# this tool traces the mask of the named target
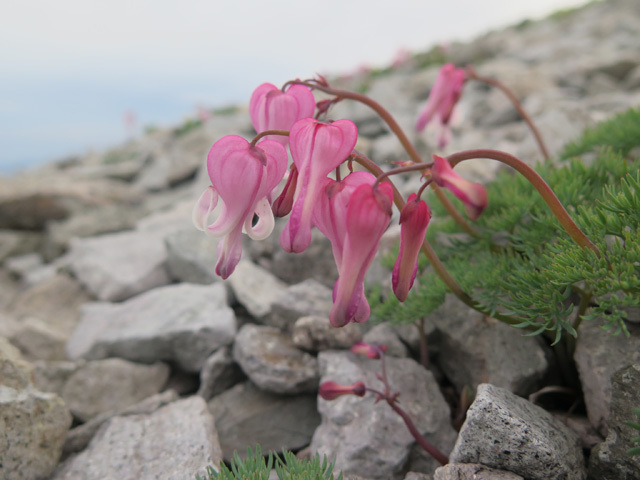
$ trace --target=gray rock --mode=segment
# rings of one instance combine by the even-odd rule
[[[312,240],[310,246],[303,252],[296,254],[285,252],[279,245],[280,234],[285,223],[281,218],[277,223],[270,240],[276,244],[273,255],[268,264],[263,265],[273,274],[285,282],[291,284],[296,284],[311,278],[321,283],[327,287],[332,288],[337,278],[337,271],[329,240],[316,230],[312,230]]]
[[[234,361],[229,347],[223,347],[212,354],[205,362],[200,372],[200,385],[197,394],[208,400],[224,391],[243,380],[245,378],[243,373],[239,367]]]
[[[63,449],[63,457],[67,457],[70,454],[84,450],[103,424],[115,416],[122,416],[146,414],[151,414],[159,408],[176,401],[179,397],[175,391],[171,390],[167,390],[159,394],[149,397],[138,403],[127,407],[118,411],[112,411],[100,414],[85,423],[73,428],[68,432]]]
[[[640,363],[619,370],[612,376],[611,412],[607,422],[609,427],[609,432],[606,441],[592,448],[589,463],[589,478],[601,480],[630,480],[640,478],[640,457],[636,455],[632,457],[626,451],[634,445],[632,439],[638,436],[638,432],[624,423],[631,421],[637,423],[637,418],[633,413],[633,409],[639,408],[640,390]]]
[[[607,428],[606,423],[609,415],[611,398],[611,379],[616,371],[629,365],[640,363],[640,328],[636,325],[629,324],[630,338],[625,337],[624,335],[612,336],[598,328],[598,320],[585,322],[581,325],[575,351],[574,357],[582,386],[588,416],[593,426],[606,436]]]
[[[404,480],[430,480],[432,479],[431,475],[415,472],[409,472],[404,478]]]
[[[203,474],[207,465],[218,465],[222,457],[213,418],[207,409],[204,401],[196,396],[171,403],[149,414],[132,415],[113,418],[103,425],[92,440],[87,449],[76,456],[68,459],[52,478],[52,480],[104,480],[108,479],[131,480],[143,478],[165,478],[191,480],[198,474]]]
[[[158,235],[142,232],[123,232],[85,239],[75,239],[70,244],[70,267],[73,273],[85,287],[101,301],[121,301],[156,287],[170,283],[170,279],[165,267],[167,256],[166,249],[162,240]]]
[[[465,305],[449,293],[444,304],[438,310],[426,318],[426,322],[433,322],[438,328],[440,335],[438,340],[439,352],[436,362],[454,385],[459,392],[466,386],[474,388],[481,383],[489,382],[493,385],[505,388],[519,395],[527,395],[537,389],[548,367],[548,362],[544,351],[535,338],[524,337],[521,331],[489,318]]]
[[[41,255],[37,253],[29,253],[6,259],[4,263],[5,268],[13,275],[17,278],[22,279],[31,271],[43,265],[43,260]]]
[[[327,455],[330,460],[335,459],[337,470],[341,470],[346,474],[355,474],[377,479],[388,479],[402,471],[414,441],[402,420],[385,402],[375,403],[375,395],[368,395],[363,398],[352,396],[342,396],[332,401],[318,400],[318,408],[322,417],[322,424],[315,432],[311,445],[312,454]],[[449,422],[449,409],[432,374],[410,359],[387,357],[387,372],[392,391],[400,393],[399,403],[408,413],[423,436],[447,455],[455,440],[455,433]],[[333,352],[319,353],[322,381],[332,381],[346,386],[362,380],[370,388],[382,388],[381,383],[376,377],[381,367],[379,360],[373,360],[347,352]],[[439,464],[433,459],[428,468],[434,470]]]
[[[333,349],[349,349],[353,344],[362,340],[362,325],[355,323],[350,323],[341,328],[335,328],[330,325],[329,320],[326,316],[306,316],[298,319],[294,325],[292,335],[293,342],[297,347],[310,352],[316,352]]]
[[[328,317],[333,304],[332,294],[332,290],[312,278],[299,283],[290,286],[278,294],[273,300],[271,307],[271,314],[263,320],[267,324],[285,330],[291,330],[296,321],[302,317],[311,315]]]
[[[226,305],[226,293],[223,285],[217,284],[209,286],[182,284],[158,288],[131,299],[121,304],[93,303],[84,305],[81,322],[66,346],[70,358],[98,359],[114,356],[142,363],[165,361],[175,362],[186,371],[194,372],[199,371],[206,360],[215,350],[232,342],[236,332],[236,322],[234,312]]]
[[[40,233],[10,230],[0,230],[0,263],[10,257],[34,252],[39,250],[43,241],[43,237]]]
[[[167,365],[160,363],[149,365],[141,365],[117,358],[111,358],[103,360],[91,361],[78,368],[66,381],[60,393],[71,412],[74,416],[84,422],[102,413],[119,410],[158,393],[166,383],[169,375],[169,369]]]
[[[398,357],[408,357],[408,351],[405,345],[400,339],[393,327],[387,324],[380,324],[375,326],[364,335],[363,339],[364,343],[383,345],[387,347],[385,354],[388,355]]]
[[[214,271],[217,260],[217,240],[192,227],[177,231],[168,235],[165,239],[168,257],[167,262],[167,268],[171,277],[177,281],[200,284],[209,284],[219,280]]]
[[[246,458],[247,447],[255,447],[258,443],[262,448],[263,452],[289,450],[297,450],[309,444],[314,431],[321,421],[316,406],[316,396],[310,394],[291,396],[278,395],[260,390],[249,381],[236,386],[213,398],[208,404],[211,412],[216,420],[216,428],[220,438],[223,454],[226,460],[233,458],[233,452],[237,451],[241,458]]]
[[[66,383],[73,374],[80,368],[86,364],[85,360],[73,361],[48,361],[38,360],[33,363],[33,383],[38,390],[45,392],[52,392],[61,395]]]
[[[435,471],[434,480],[523,480],[523,477],[507,471],[493,469],[479,464],[470,464],[454,463],[440,467]]]
[[[273,327],[248,324],[242,327],[236,337],[233,349],[233,357],[252,382],[262,389],[273,393],[290,394],[316,391],[318,384],[318,366],[315,358],[295,347],[290,336]]]
[[[77,282],[64,274],[57,274],[35,286],[22,291],[16,295],[7,310],[9,315],[0,321],[0,333],[10,339],[13,344],[17,346],[28,359],[61,360],[66,358],[65,345],[79,319],[79,306],[90,299]]]
[[[60,457],[66,433],[72,422],[72,418],[60,397],[51,393],[42,393],[34,388],[30,381],[31,366],[22,359],[17,349],[11,346],[4,338],[0,337],[0,433],[0,478],[23,480],[47,478],[54,469]]]
[[[560,480],[586,479],[586,470],[579,439],[576,434],[546,411],[504,389],[487,384],[481,384],[478,388],[475,400],[467,412],[467,416],[450,457],[451,463],[479,463],[490,467],[509,471],[531,480]]]
[[[271,313],[272,305],[275,299],[281,297],[286,288],[285,284],[265,269],[249,261],[240,261],[232,275],[226,281],[230,287],[237,301],[256,319],[262,319]]]
[[[145,209],[139,206],[124,208],[118,205],[106,205],[101,207],[89,209],[78,213],[62,221],[51,222],[47,225],[44,249],[46,258],[53,259],[68,250],[72,238],[83,238],[129,230],[135,227],[136,222],[145,214]]]

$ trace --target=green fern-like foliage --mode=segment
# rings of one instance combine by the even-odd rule
[[[489,206],[475,224],[482,233],[478,239],[464,234],[433,197],[427,199],[434,211],[434,218],[426,236],[452,275],[486,312],[511,316],[517,320],[517,326],[533,334],[545,333],[557,342],[564,331],[576,336],[575,325],[584,320],[599,319],[602,327],[614,334],[627,333],[624,321],[626,314],[625,307],[639,306],[640,300],[640,157],[629,153],[640,144],[640,109],[632,109],[586,132],[580,140],[569,145],[560,157],[560,166],[547,163],[538,167],[537,171],[553,189],[574,220],[603,254],[599,257],[591,251],[575,244],[562,228],[534,187],[521,176],[507,170],[501,171],[496,180],[488,186]],[[432,312],[442,304],[447,287],[421,262],[421,274],[407,300],[402,304],[392,296],[381,299],[381,291],[371,292],[372,317],[397,324],[412,323]],[[388,258],[387,264],[393,264],[395,258]]]
[[[630,440],[634,443],[638,445],[631,448],[626,452],[631,456],[640,455],[640,435]],[[640,423],[630,422],[625,422],[626,424],[634,429],[640,433]],[[634,413],[640,422],[640,408],[637,409],[633,409],[633,413]]]
[[[283,452],[282,458],[275,456],[271,451],[265,461],[260,446],[256,446],[254,451],[248,447],[246,460],[242,460],[236,451],[228,468],[223,462],[219,466],[218,471],[211,466],[207,467],[207,477],[196,476],[197,480],[268,480],[271,471],[274,467],[280,480],[342,480],[342,473],[335,479],[333,473],[334,464],[328,462],[325,455],[322,460],[318,455],[308,460],[298,460],[293,453],[287,451]]]

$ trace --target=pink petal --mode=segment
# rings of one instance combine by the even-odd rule
[[[434,164],[431,170],[431,174],[434,181],[440,186],[448,189],[465,204],[465,210],[470,219],[474,220],[478,218],[482,212],[486,207],[488,202],[486,189],[480,184],[468,181],[459,176],[453,169],[446,159],[433,154]]]
[[[422,200],[417,200],[417,196],[414,192],[409,198],[401,213],[400,221],[401,229],[401,235],[400,250],[392,274],[392,282],[394,294],[401,302],[405,301],[416,277],[418,265],[418,256],[425,237],[427,227],[431,217],[431,212],[426,203]]]

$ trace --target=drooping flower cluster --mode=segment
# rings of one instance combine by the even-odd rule
[[[216,273],[224,279],[232,274],[242,255],[241,233],[245,232],[253,239],[265,239],[274,229],[274,217],[290,215],[280,237],[280,244],[286,252],[301,253],[310,245],[312,228],[316,227],[330,240],[338,274],[333,291],[334,304],[330,316],[331,325],[339,327],[351,322],[363,322],[370,316],[370,308],[365,296],[364,277],[377,251],[380,239],[390,223],[394,196],[393,185],[367,172],[352,172],[344,178],[331,179],[330,174],[353,153],[358,136],[357,125],[346,119],[326,123],[311,117],[317,109],[313,94],[307,86],[295,84],[284,90],[277,89],[273,84],[264,83],[255,90],[250,101],[250,118],[259,135],[252,143],[238,136],[231,135],[218,140],[209,151],[207,166],[211,183],[194,208],[194,224],[208,234],[220,237]],[[400,253],[393,271],[393,290],[401,302],[406,299],[416,277],[418,253],[424,240],[431,213],[425,202],[414,193],[400,213],[401,239]],[[452,189],[468,206],[469,217],[477,216],[481,210],[482,195],[475,191],[468,193],[469,186],[437,159],[432,170],[432,180],[439,185]],[[279,195],[274,191],[286,175],[288,161],[287,144],[293,160],[284,189]],[[208,222],[220,200],[220,210],[212,224]],[[319,109],[323,114],[326,109],[324,104]]]

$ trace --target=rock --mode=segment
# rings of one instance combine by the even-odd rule
[[[404,480],[431,480],[432,478],[431,476],[426,474],[415,472],[409,472],[404,478]]]
[[[104,423],[115,416],[122,416],[146,414],[150,414],[154,412],[159,408],[174,402],[179,398],[177,393],[172,390],[167,390],[159,394],[149,397],[138,403],[127,407],[118,411],[112,411],[100,414],[86,422],[70,430],[67,435],[63,450],[63,457],[67,457],[70,454],[84,450],[97,432]]]
[[[22,359],[18,351],[0,336],[0,433],[0,478],[23,480],[47,478],[54,469],[60,457],[66,433],[71,424],[72,419],[61,398],[54,394],[40,392],[34,388],[30,381],[31,366]]]
[[[454,463],[440,467],[435,471],[434,480],[524,480],[523,477],[510,472],[494,469],[478,464],[470,464]]]
[[[171,277],[176,281],[201,284],[209,284],[219,280],[214,270],[217,262],[217,241],[192,227],[170,233],[165,239],[165,243],[167,251],[167,269]]]
[[[16,256],[6,259],[4,263],[5,268],[15,277],[22,280],[29,272],[43,265],[43,260],[41,255],[37,253],[29,253],[22,255]]]
[[[74,212],[93,206],[117,203],[123,206],[139,203],[141,199],[140,192],[123,183],[103,179],[92,181],[78,181],[61,175],[55,176],[36,176],[23,175],[9,179],[0,179],[0,229],[43,230],[49,221],[67,218]]]
[[[363,340],[365,343],[382,345],[388,347],[384,354],[397,357],[408,357],[408,351],[405,345],[400,339],[393,327],[387,324],[380,324],[375,326],[364,335]]]
[[[236,332],[236,321],[232,310],[227,306],[225,288],[219,284],[208,286],[185,284],[179,284],[154,289],[120,304],[98,303],[87,304],[83,307],[81,322],[66,346],[70,358],[98,359],[114,356],[141,363],[154,363],[160,361],[174,362],[188,372],[198,372],[206,360],[214,351],[232,342]]]
[[[7,310],[10,321],[0,321],[0,329],[22,352],[28,359],[61,360],[66,358],[65,344],[79,321],[79,306],[90,299],[78,283],[65,274],[57,274],[50,278],[17,294]]]
[[[290,336],[272,327],[247,324],[242,327],[236,337],[233,349],[233,357],[251,381],[260,388],[269,392],[284,394],[311,392],[316,391],[318,384],[318,368],[316,359],[310,355],[301,351],[294,346]]]
[[[623,335],[613,336],[601,330],[596,321],[585,322],[581,325],[576,345],[574,357],[582,386],[588,416],[593,426],[606,435],[607,428],[606,423],[609,416],[611,397],[611,379],[616,371],[629,365],[640,363],[640,328],[636,325],[628,325],[631,337],[627,338]]]
[[[67,460],[51,479],[54,480],[100,480],[107,479],[136,480],[142,478],[165,478],[191,480],[198,474],[204,474],[206,465],[218,465],[222,457],[213,418],[207,409],[204,401],[196,396],[174,402],[159,409],[150,414],[145,414],[114,417],[102,426],[85,451]]]
[[[231,460],[235,451],[245,459],[247,448],[259,444],[265,453],[269,451],[296,450],[308,445],[314,432],[320,421],[316,406],[316,396],[307,394],[294,396],[277,395],[258,389],[250,382],[244,382],[213,398],[208,404],[211,412],[216,420],[216,428],[219,433],[224,459]]]
[[[277,244],[274,250],[272,258],[264,266],[274,275],[289,284],[297,284],[311,278],[331,289],[337,278],[337,270],[330,246],[330,241],[314,228],[312,232],[312,242],[304,252],[293,254],[284,251],[279,244],[280,234],[285,223],[283,218],[277,223],[271,238],[273,242]]]
[[[223,347],[214,352],[205,362],[200,372],[200,385],[197,394],[207,400],[223,392],[241,381],[245,378],[243,373],[239,367],[234,361],[229,347]]]
[[[9,257],[31,253],[35,252],[39,250],[43,241],[42,234],[33,232],[9,230],[0,230],[0,264]]]
[[[509,471],[531,480],[560,480],[586,479],[586,470],[579,439],[576,434],[546,411],[504,389],[487,384],[481,384],[478,388],[475,400],[467,412],[467,416],[450,457],[451,463],[478,463],[490,467]]]
[[[322,417],[322,423],[314,434],[311,446],[312,454],[327,455],[330,460],[335,459],[335,468],[347,474],[354,474],[376,479],[390,479],[402,470],[414,441],[401,418],[383,402],[375,403],[374,395],[368,395],[363,398],[352,396],[343,396],[332,401],[318,400],[318,408]],[[446,454],[455,442],[455,433],[449,422],[449,409],[432,374],[410,359],[386,357],[387,372],[392,391],[401,393],[399,402],[413,420],[421,434],[434,445]],[[381,367],[379,360],[373,360],[347,352],[326,351],[319,354],[319,359],[322,381],[333,381],[339,384],[348,385],[361,380],[370,388],[382,388],[381,383],[376,377]],[[440,465],[432,458],[431,471]]]
[[[327,317],[333,305],[332,290],[313,279],[309,279],[300,283],[290,286],[279,293],[273,300],[271,307],[271,314],[263,321],[267,324],[285,330],[291,330],[294,324],[300,317],[314,315]]]
[[[33,381],[36,388],[44,392],[52,392],[61,395],[65,385],[71,376],[80,368],[86,364],[85,360],[75,361],[47,361],[39,360],[34,362],[33,377]]]
[[[548,363],[544,351],[535,338],[523,337],[521,331],[489,318],[466,306],[450,293],[444,303],[437,311],[427,317],[426,322],[432,322],[437,326],[440,336],[437,342],[440,350],[436,362],[454,385],[459,392],[466,386],[474,388],[481,383],[490,382],[494,385],[505,388],[519,395],[527,395],[537,389],[548,367]]]
[[[137,206],[124,209],[118,205],[106,205],[77,213],[71,217],[61,221],[51,222],[47,225],[46,234],[46,240],[44,248],[46,258],[52,259],[67,251],[72,238],[83,238],[129,230],[135,227],[136,222],[145,214],[145,209]]]
[[[67,379],[60,393],[71,412],[75,417],[84,422],[102,413],[120,410],[158,393],[166,383],[169,375],[169,367],[161,363],[150,365],[142,365],[116,358],[101,360],[91,361],[81,366]]]
[[[273,275],[263,268],[249,261],[240,261],[232,275],[227,279],[227,283],[230,287],[237,301],[256,319],[262,319],[271,313],[272,305],[275,299],[281,297],[286,288],[285,284]]]
[[[589,478],[601,480],[630,480],[640,478],[640,459],[639,455],[631,456],[626,451],[634,445],[632,439],[638,436],[638,432],[624,423],[630,421],[637,423],[637,417],[633,414],[633,409],[639,408],[640,390],[640,363],[619,370],[612,376],[611,399],[611,411],[608,419],[609,433],[605,441],[592,449],[589,464]]]
[[[100,300],[109,301],[121,301],[156,287],[170,283],[170,279],[165,266],[167,259],[166,249],[161,238],[153,234],[141,232],[123,232],[85,239],[76,239],[71,242],[70,251],[70,267],[73,273],[86,288]]]
[[[318,316],[307,316],[297,319],[293,328],[292,337],[293,343],[299,348],[311,352],[316,352],[333,349],[349,349],[353,344],[362,340],[362,329],[360,324],[355,323],[351,323],[339,328],[331,327],[328,317]]]

